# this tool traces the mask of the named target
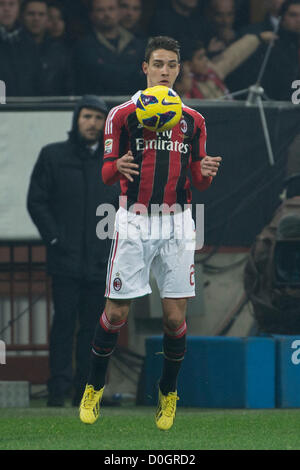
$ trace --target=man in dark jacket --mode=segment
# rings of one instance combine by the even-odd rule
[[[278,34],[280,38],[276,41],[270,56],[269,61],[267,65],[265,74],[262,81],[262,85],[270,99],[284,101],[290,101],[293,92],[292,87],[293,82],[300,79],[300,0],[287,0],[282,6],[280,11],[281,21],[281,25]]]
[[[101,174],[103,151],[103,130],[107,109],[104,101],[94,96],[84,96],[78,103],[74,112],[72,129],[67,141],[47,145],[42,149],[32,173],[28,195],[28,210],[47,247],[47,260],[48,272],[52,277],[54,315],[50,338],[49,362],[50,366],[50,379],[48,383],[49,397],[48,406],[62,406],[72,384],[72,355],[74,334],[78,312],[79,320],[79,327],[76,340],[76,371],[74,381],[73,405],[77,405],[82,395],[86,379],[90,350],[90,345],[99,313],[103,311],[106,270],[110,246],[110,238],[100,239],[96,233],[96,227],[101,219],[96,214],[97,209],[102,202],[118,205],[119,188],[115,186],[110,189],[103,185]]]
[[[275,42],[268,59],[261,83],[269,99],[281,101],[290,101],[293,92],[292,87],[293,82],[300,79],[300,57],[299,53],[300,47],[300,0],[286,0],[279,11],[279,17],[281,17],[281,22],[279,23],[278,38]],[[226,81],[228,88],[232,91],[237,91],[248,87],[256,82],[267,51],[267,47],[262,40],[261,45],[253,55],[229,76]],[[254,33],[258,34],[262,31],[254,25],[243,31],[246,33]]]
[[[67,96],[73,94],[73,76],[71,62],[71,55],[68,49],[62,41],[51,37],[47,32],[48,26],[48,5],[46,0],[24,0],[21,9],[21,17],[25,32],[29,39],[34,43],[39,59],[40,72],[39,75],[39,87],[37,93],[40,96]]]
[[[190,44],[193,41],[201,41],[208,47],[215,34],[212,24],[203,16],[199,8],[200,4],[199,0],[166,0],[168,1],[161,2],[155,12],[150,22],[149,31],[150,36],[156,36],[163,35],[171,37],[177,40],[180,44],[184,51],[189,50]]]
[[[0,0],[0,80],[4,81],[6,85],[6,95],[10,97],[13,96],[36,96],[38,93],[39,79],[39,68],[38,55],[34,43],[26,35],[18,20],[20,8],[20,0]]]
[[[145,42],[120,26],[120,13],[118,0],[90,0],[90,10],[91,32],[78,42],[74,49],[74,74],[76,82],[76,94],[93,93],[100,95],[129,95],[135,93],[136,89],[142,88],[145,84],[145,80],[140,66],[144,57]]]

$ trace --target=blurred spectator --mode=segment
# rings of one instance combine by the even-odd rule
[[[18,25],[19,8],[20,4],[20,0],[1,0],[0,5],[0,25],[2,31],[10,32],[14,30]]]
[[[92,25],[92,31],[86,37],[79,41],[75,48],[74,59],[75,76],[77,81],[76,88],[78,94],[91,93],[101,95],[127,95],[133,93],[138,89],[144,86],[144,77],[142,73],[141,66],[144,56],[144,41],[136,37],[131,33],[120,26],[120,12],[118,0],[91,0],[90,5],[90,18]]]
[[[120,14],[120,25],[133,34],[138,37],[146,38],[146,35],[143,33],[140,22],[142,15],[142,0],[119,0]]]
[[[64,9],[66,20],[66,24],[67,34],[69,39],[73,43],[82,37],[89,32],[90,28],[90,24],[88,12],[88,6],[89,0],[59,0]]]
[[[230,45],[223,53],[211,60],[208,59],[204,45],[200,43],[191,49],[190,58],[190,66],[193,74],[191,91],[186,97],[201,99],[214,99],[222,97],[226,94],[230,97],[227,87],[224,81],[227,75],[244,61],[259,47],[261,40],[267,43],[274,39],[274,32],[267,31],[260,34],[260,38],[256,35],[249,34]]]
[[[272,100],[287,101],[291,101],[292,89],[292,82],[300,78],[300,63],[299,52],[300,30],[299,26],[300,20],[300,0],[288,0],[283,3],[281,8],[277,14],[282,18],[278,34],[279,38],[272,49],[262,78],[261,84],[268,98]],[[256,82],[267,51],[266,47],[263,43],[256,53],[240,67],[232,74],[228,77],[227,82],[228,87],[233,91],[244,89],[248,87]]]
[[[68,50],[65,46],[62,41],[51,38],[47,32],[48,22],[48,9],[47,0],[26,0],[22,3],[21,12],[21,16],[25,30],[35,43],[39,54],[41,68],[39,94],[41,96],[65,96],[73,94],[73,81],[71,65],[71,60],[69,56]]]
[[[37,52],[33,43],[25,34],[18,20],[20,9],[20,0],[0,0],[0,79],[4,81],[6,85],[6,94],[8,97],[17,96],[36,96],[38,88],[38,79],[39,73]]]
[[[263,77],[262,84],[268,97],[274,100],[283,100],[290,101],[293,90],[291,89],[293,81],[300,79],[300,57],[299,53],[300,47],[300,0],[287,0],[282,6],[280,13],[282,19],[279,31],[279,38],[272,49],[268,63]]]
[[[279,15],[280,17],[280,11],[285,0],[267,0],[267,8],[268,12],[266,16],[264,24],[266,25],[269,23],[274,30],[278,25],[280,20]]]
[[[263,23],[265,26],[270,25],[270,30],[271,28],[273,29],[278,26],[278,24],[280,20],[279,15],[280,17],[280,11],[285,0],[266,0],[267,8],[267,13],[265,19]]]
[[[214,32],[214,36],[208,47],[208,53],[213,54],[221,52],[233,42],[237,39],[237,34],[234,28],[235,18],[235,4],[234,0],[209,0],[206,11],[206,18],[210,21],[213,26]]]
[[[212,62],[208,59],[206,50],[203,43],[200,43],[192,48],[190,54],[190,69],[192,73],[192,78],[191,89],[187,96],[188,98],[203,99],[213,99],[218,98],[228,93],[226,86],[222,79],[222,70],[216,71]]]
[[[191,69],[190,64],[188,61],[184,61],[181,65],[180,72],[174,85],[175,90],[182,99],[191,97],[192,86],[193,84],[192,80],[193,74],[191,73]]]
[[[23,0],[21,8],[21,19],[23,23],[25,29],[30,35],[36,44],[40,44],[44,41],[46,33],[48,20],[48,13],[47,0]]]
[[[48,3],[48,32],[51,37],[58,39],[65,40],[66,30],[66,24],[63,7],[59,2],[55,2],[51,1],[53,2]]]
[[[213,30],[211,25],[203,17],[200,12],[198,0],[166,0],[163,4],[158,7],[149,25],[149,33],[151,36],[166,35],[174,38],[179,41],[180,44],[183,51],[187,51],[189,48],[190,41],[197,40],[202,40],[207,45],[213,36]]]
[[[240,31],[240,34],[253,33],[258,33],[264,31],[270,30],[274,30],[279,24],[280,19],[279,18],[280,11],[283,4],[285,0],[265,0],[266,10],[266,14],[264,20],[261,22],[252,24],[247,26]]]

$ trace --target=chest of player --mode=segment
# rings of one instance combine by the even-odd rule
[[[183,116],[180,122],[170,130],[158,133],[147,130],[140,125],[135,114],[129,116],[126,124],[124,127],[124,145],[127,145],[126,150],[130,149],[136,161],[140,161],[153,158],[164,160],[176,160],[179,159],[188,161],[191,154],[193,140],[194,128],[193,122]]]

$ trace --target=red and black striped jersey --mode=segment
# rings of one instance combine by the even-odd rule
[[[184,105],[181,120],[177,125],[170,130],[160,133],[150,131],[141,126],[136,115],[136,102],[140,93],[139,91],[132,99],[119,106],[113,108],[108,115],[105,127],[104,146],[104,162],[102,170],[103,182],[109,185],[120,180],[122,195],[126,195],[128,206],[137,203],[149,207],[153,204],[166,204],[170,206],[177,204],[183,205],[191,201],[190,183],[187,172],[190,168],[193,185],[200,190],[206,190],[211,183],[212,178],[202,176],[200,162],[206,154],[206,129],[204,117],[196,111]],[[134,162],[139,165],[139,175],[133,175],[135,181],[131,182],[117,171],[116,160],[126,154],[128,150],[132,151]]]

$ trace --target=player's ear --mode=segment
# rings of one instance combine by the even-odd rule
[[[142,64],[142,69],[145,75],[147,75],[148,71],[148,63],[144,61]]]

